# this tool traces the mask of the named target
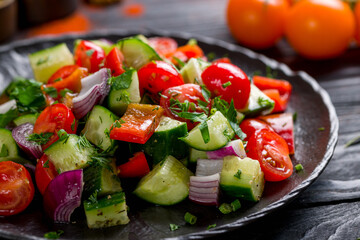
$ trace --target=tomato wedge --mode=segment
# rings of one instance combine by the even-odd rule
[[[33,198],[35,192],[31,177],[29,173],[24,166],[18,164],[11,161],[0,162],[0,216],[7,216],[16,214],[21,212],[26,209],[31,202]]]
[[[87,68],[89,72],[89,73],[93,73],[99,70],[102,63],[105,58],[105,53],[103,49],[97,45],[89,41],[83,40],[77,45],[77,46],[74,51],[74,56],[76,65]]]
[[[287,100],[282,97],[277,89],[264,89],[266,90],[262,90],[264,94],[268,96],[268,97],[274,101],[274,107],[271,113],[285,112],[287,105]]]
[[[105,68],[109,68],[111,71],[112,76],[118,76],[125,72],[124,68],[123,70],[123,65],[124,57],[123,55],[117,47],[114,47],[109,53],[106,57],[105,62]]]
[[[178,46],[177,42],[174,39],[166,37],[153,37],[148,39],[149,43],[150,46],[155,49],[155,51],[159,54],[163,56],[167,56],[172,53],[175,52]]]
[[[144,153],[142,152],[136,152],[133,157],[128,160],[130,161],[119,166],[118,167],[118,176],[122,178],[142,177],[146,175],[146,174],[150,172],[149,166]]]
[[[47,83],[50,84],[61,80],[68,77],[69,76],[77,69],[80,67],[76,65],[66,65],[57,70],[49,79]]]
[[[248,157],[258,160],[265,177],[265,181],[281,181],[291,176],[293,170],[293,166],[291,160],[289,156],[289,151],[288,146],[284,139],[276,133],[268,129],[261,129],[256,131],[249,139],[248,143],[246,147]]]
[[[45,133],[53,133],[49,140],[46,144],[42,145],[43,150],[44,150],[56,141],[60,138],[58,137],[57,133],[60,129],[64,129],[68,133],[75,134],[77,127],[77,123],[73,114],[69,108],[65,104],[59,103],[47,107],[41,112],[35,123],[33,132],[38,134]]]
[[[41,194],[43,195],[48,185],[58,174],[55,167],[45,154],[43,154],[43,156],[38,160],[35,171],[35,176],[36,184]]]
[[[113,139],[122,141],[138,143],[143,144],[151,137],[159,123],[164,110],[162,107],[156,105],[142,104],[136,104],[133,103],[129,104],[125,113],[122,118],[114,123],[111,128],[110,133],[110,138]]]
[[[248,141],[251,136],[258,130],[263,129],[267,129],[272,130],[272,128],[267,124],[263,121],[256,119],[245,119],[241,122],[240,126],[241,130],[247,135],[244,141]]]

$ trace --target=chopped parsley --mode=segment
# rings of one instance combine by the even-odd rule
[[[277,77],[277,73],[274,69],[273,71],[270,66],[266,66],[266,77],[270,78],[274,78],[273,79]]]
[[[111,88],[117,90],[128,89],[130,86],[132,82],[132,76],[135,70],[136,69],[131,69],[127,71],[120,75],[115,77],[111,77],[108,81],[109,84],[112,85]]]
[[[43,164],[43,168],[49,168],[49,160],[48,160]]]
[[[91,203],[96,204],[98,202],[97,199],[98,191],[94,191],[90,196],[88,199]]]
[[[211,224],[213,225],[209,225],[207,228],[207,230],[212,229],[210,228],[215,228],[216,226],[216,224]]]
[[[65,88],[66,89],[62,89],[60,92],[60,96],[62,97],[65,97],[67,93],[73,93],[73,91],[69,89]]]
[[[95,51],[94,49],[90,49],[85,52],[88,57],[91,57]]]
[[[62,230],[57,230],[59,231],[55,231],[49,232],[44,234],[44,238],[51,239],[56,239],[60,238],[60,236],[65,232]]]
[[[231,82],[229,81],[223,84],[222,85],[223,88],[226,88],[231,85]]]
[[[49,56],[42,58],[38,59],[37,63],[35,64],[38,66],[45,63],[49,60],[50,57]]]
[[[37,144],[41,145],[45,145],[50,139],[54,134],[50,132],[47,132],[43,133],[39,133],[41,134],[34,133],[29,135],[27,138],[28,141],[35,142]]]
[[[173,57],[173,58],[181,69],[182,68],[185,66],[185,62],[184,62],[180,59],[174,56]]]
[[[54,83],[57,82],[61,81],[62,79],[63,78],[58,78],[53,81]]]
[[[71,125],[71,130],[74,131],[75,131],[76,121],[75,117]]]
[[[0,153],[0,157],[8,157],[9,155],[8,149],[6,145],[4,144],[3,143],[1,149]]]
[[[299,172],[304,170],[303,166],[301,165],[303,164],[297,164],[295,167],[296,172]]]
[[[240,179],[241,178],[241,174],[242,172],[239,168],[238,170],[234,175],[234,177]]]
[[[46,94],[53,98],[57,98],[58,97],[58,93],[56,88],[54,87],[45,87],[43,90]]]
[[[66,143],[69,137],[69,135],[64,129],[60,129],[57,133],[57,134],[59,138],[58,142],[59,141],[62,141],[64,145]]]
[[[269,106],[269,105],[273,105],[272,101],[270,99],[266,99],[262,97],[260,97],[257,99],[257,103],[262,107]]]
[[[7,112],[2,114],[0,114],[0,128],[4,128],[12,121],[16,118],[18,117],[18,112],[16,108],[15,109],[11,109]]]
[[[175,224],[170,224],[169,226],[171,231],[175,231],[175,230],[179,229],[179,226]]]
[[[207,102],[209,102],[209,101],[211,97],[211,92],[207,89],[205,85],[201,85],[201,90],[202,94]]]

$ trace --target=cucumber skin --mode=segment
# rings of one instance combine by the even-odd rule
[[[259,115],[265,115],[271,113],[275,105],[275,102],[268,97],[259,89],[253,84],[251,84],[251,88],[250,95],[248,102],[245,108],[244,108],[240,110],[236,110],[242,113],[248,117],[255,117]],[[258,102],[259,97],[264,99],[268,101],[268,103],[264,105],[260,105]]]
[[[14,124],[17,126],[21,125],[25,123],[30,123],[34,125],[38,116],[37,114],[28,114],[20,116],[13,120]]]
[[[178,203],[186,199],[189,193],[189,188],[190,176],[193,176],[193,173],[189,170],[180,162],[172,156],[168,156],[163,162],[157,164],[151,172],[141,179],[137,187],[133,193],[142,199],[148,202],[155,204],[167,206],[173,205]]]
[[[19,153],[20,154],[19,148],[16,143],[12,136],[12,132],[9,130],[4,128],[0,128],[0,151],[1,149],[3,144],[5,145],[8,151],[8,156],[4,157],[0,157],[0,161],[5,161],[10,158],[18,158],[20,157]]]

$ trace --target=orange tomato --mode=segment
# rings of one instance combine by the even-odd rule
[[[353,14],[348,4],[343,2],[340,0],[303,0],[298,2],[290,9],[286,23],[286,36],[289,42],[298,53],[307,58],[314,59],[323,59],[335,57],[344,52],[348,46],[350,41],[354,35],[355,29],[355,22]]]
[[[360,2],[359,0],[355,6],[354,13],[356,21],[356,31],[355,38],[360,46]]]
[[[264,49],[272,46],[283,36],[285,25],[286,15],[288,11],[289,7],[287,0],[229,0],[227,8],[227,21],[230,31],[235,39],[240,43],[246,46],[257,49]]]

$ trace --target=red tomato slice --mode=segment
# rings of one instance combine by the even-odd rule
[[[111,70],[112,76],[118,76],[125,72],[124,68],[123,70],[123,65],[124,57],[123,55],[117,47],[114,47],[109,53],[106,57],[105,62],[105,68],[109,68]]]
[[[176,41],[174,39],[165,37],[153,37],[148,39],[149,43],[150,46],[155,49],[155,51],[159,54],[163,56],[166,56],[173,53],[177,49],[178,45]]]
[[[160,100],[160,104],[164,109],[164,115],[183,122],[187,122],[188,131],[195,127],[197,123],[194,123],[187,119],[182,118],[175,114],[171,109],[171,105],[172,99],[177,100],[181,103],[187,101],[194,104],[195,109],[189,108],[189,112],[197,112],[201,113],[206,111],[199,107],[198,101],[206,101],[202,93],[199,85],[193,84],[185,84],[183,85],[177,86],[166,89],[162,94],[163,95]],[[209,103],[208,108],[209,110],[210,105]]]
[[[50,132],[54,134],[46,144],[42,146],[43,150],[45,149],[58,140],[58,136],[57,133],[60,129],[64,129],[67,133],[74,134],[76,133],[77,123],[73,114],[69,108],[65,105],[60,103],[49,106],[43,110],[37,119],[35,123],[33,132],[38,134]]]
[[[288,146],[284,139],[276,133],[268,129],[259,129],[250,137],[246,147],[248,157],[258,160],[265,177],[265,181],[281,181],[291,176],[293,170],[293,166],[289,154]]]
[[[116,121],[111,127],[110,134],[110,138],[113,139],[122,141],[138,143],[143,144],[151,137],[159,123],[164,110],[159,106],[155,105],[143,104],[136,104],[130,103],[128,106],[126,111],[120,121]]]
[[[53,164],[44,153],[43,156],[38,160],[35,171],[35,176],[36,184],[41,194],[43,195],[48,185],[58,174]]]
[[[68,77],[69,76],[77,69],[80,67],[76,65],[68,65],[63,67],[62,67],[53,74],[49,79],[47,83],[50,84],[61,80]]]
[[[93,73],[99,70],[100,68],[99,64],[100,65],[103,61],[105,58],[105,53],[103,49],[90,41],[82,40],[77,46],[75,50],[74,51],[74,57],[76,65],[87,68],[89,72],[89,73]]]
[[[29,173],[24,166],[18,164],[11,161],[0,162],[0,216],[7,216],[16,214],[21,212],[26,209],[31,202],[33,198],[34,194],[34,188],[31,177]]]
[[[142,152],[138,152],[134,154],[134,157],[130,158],[128,162],[118,166],[118,173],[119,177],[123,178],[142,177],[146,175],[146,174],[150,172],[149,166],[144,153]]]
[[[250,94],[250,82],[246,74],[239,68],[233,64],[225,63],[219,62],[221,63],[214,63],[204,70],[201,76],[203,82],[210,91],[216,96],[221,96],[221,98],[229,103],[230,103],[233,98],[235,108],[240,109],[244,108],[249,98]]]
[[[262,121],[257,119],[245,119],[241,122],[240,126],[241,130],[248,136],[244,139],[244,141],[248,141],[251,136],[255,133],[255,131],[262,129],[267,129],[272,130],[272,129],[269,125]]]
[[[271,126],[273,130],[283,138],[286,142],[288,146],[290,154],[294,154],[295,150],[294,139],[294,130],[293,117],[291,113],[284,113],[280,114],[274,114],[266,116],[261,116],[258,118],[264,121]]]
[[[261,91],[265,94],[275,102],[275,103],[274,107],[271,113],[283,112],[286,110],[287,104],[287,100],[283,97],[282,97],[277,89],[266,89]]]
[[[181,74],[171,65],[165,62],[161,61],[154,61],[149,63],[144,66],[138,71],[139,83],[140,90],[142,95],[145,90],[157,95],[158,93],[163,91],[168,88],[175,86],[178,86],[184,84]]]

